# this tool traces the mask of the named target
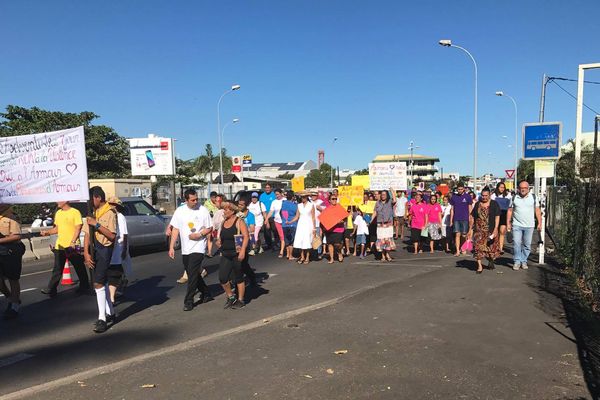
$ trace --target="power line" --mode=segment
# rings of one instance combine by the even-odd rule
[[[575,79],[556,77],[549,77],[547,78],[550,82],[550,80],[558,80],[574,82],[578,82],[579,81]],[[584,81],[586,80],[582,81],[585,83],[594,84],[600,84],[600,82],[590,81]]]
[[[574,99],[577,100],[577,97],[569,92],[555,81],[558,78],[551,78],[551,82],[555,84],[556,85],[568,95]],[[584,103],[583,102],[583,106],[589,110],[593,112],[597,115],[599,115],[600,113],[597,111],[588,106]],[[561,79],[564,80],[568,80],[566,79]]]

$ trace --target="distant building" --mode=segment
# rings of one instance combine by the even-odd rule
[[[399,155],[377,155],[373,161],[374,162],[405,162],[407,165],[409,181],[422,180],[420,181],[430,182],[439,177],[438,169],[434,164],[440,162],[439,158],[435,157],[413,154],[411,158],[411,154],[401,154]],[[411,160],[412,162],[412,168],[411,165]]]
[[[245,177],[270,178],[276,178],[282,175],[293,175],[294,177],[305,176],[312,170],[317,168],[316,162],[309,160],[304,162],[273,163],[253,163],[251,167],[245,168],[243,173]]]
[[[586,132],[581,134],[581,143],[582,149],[588,147],[586,146],[590,146],[592,149],[593,148],[594,140],[594,132]],[[563,153],[574,150],[572,142],[568,142],[561,146],[561,153]],[[598,140],[598,146],[600,149],[600,137]]]

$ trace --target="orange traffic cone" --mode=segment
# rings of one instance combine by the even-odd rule
[[[61,283],[63,285],[73,285],[74,283],[71,277],[70,262],[69,260],[66,260],[63,271]]]

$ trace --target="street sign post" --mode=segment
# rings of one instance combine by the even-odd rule
[[[527,160],[536,159],[557,159],[560,155],[560,151],[562,135],[562,123],[558,122],[545,122],[543,123],[532,123],[524,124],[523,129],[523,158]]]
[[[542,216],[540,236],[538,247],[539,264],[544,264],[545,248],[544,240],[545,236],[545,223],[547,191],[546,190],[546,178],[554,176],[555,166],[555,162],[560,156],[560,149],[562,142],[562,122],[542,122],[540,123],[528,123],[523,125],[523,159],[530,160],[536,160],[534,192],[539,200]]]
[[[514,177],[515,171],[514,169],[509,169],[511,170],[505,170],[507,180],[508,179],[512,179]]]

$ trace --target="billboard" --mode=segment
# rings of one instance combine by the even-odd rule
[[[242,156],[242,160],[243,166],[244,168],[248,168],[252,167],[252,157],[250,154],[246,154]]]
[[[545,123],[529,123],[523,125],[523,159],[559,159],[560,153],[562,130],[562,123],[558,122],[549,122]]]
[[[230,170],[234,173],[238,173],[241,172],[242,166],[242,157],[240,156],[233,156],[232,159],[232,170]]]
[[[150,138],[144,138],[128,139],[130,147],[131,162],[132,176],[171,175],[175,175],[175,161],[173,143],[173,139],[167,138],[152,137]]]
[[[380,163],[369,163],[370,190],[388,190],[391,188],[394,190],[407,190],[407,166],[405,162],[382,162]]]

